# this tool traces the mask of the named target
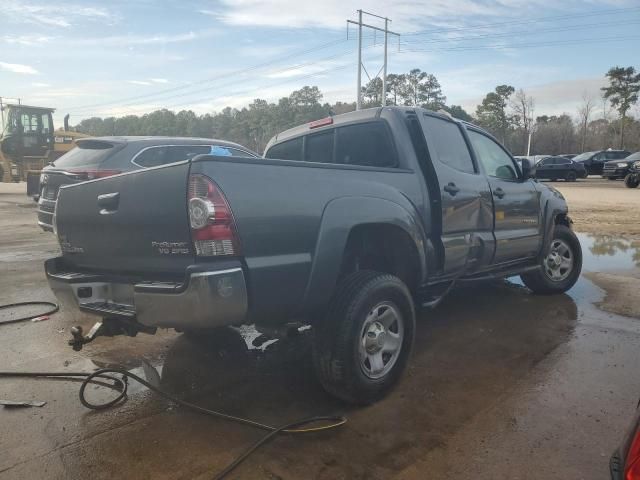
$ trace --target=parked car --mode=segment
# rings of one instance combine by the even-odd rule
[[[561,156],[551,156],[543,159],[538,162],[535,167],[535,177],[539,179],[549,179],[553,181],[560,179],[564,179],[566,181],[576,181],[577,178],[586,178],[587,172],[583,164],[571,160]]]
[[[586,152],[576,156],[572,160],[576,162],[582,163],[587,171],[588,175],[603,175],[603,167],[605,162],[611,160],[621,160],[632,153],[625,150],[609,150],[603,150],[590,152]]]
[[[640,152],[632,154],[621,160],[608,161],[604,164],[602,176],[611,180],[620,179],[625,179],[629,171],[630,166],[636,161],[640,159]]]
[[[620,447],[615,451],[610,460],[610,466],[611,480],[636,480],[640,479],[640,409],[638,409],[630,428],[627,433]]]
[[[234,158],[204,155],[169,165],[61,187],[56,210],[56,230],[63,255],[46,261],[45,270],[51,287],[62,304],[99,317],[113,325],[125,321],[127,332],[152,331],[160,326],[191,331],[248,323],[271,335],[305,323],[313,327],[313,357],[317,374],[326,391],[346,401],[360,404],[374,402],[391,389],[405,369],[414,338],[416,305],[435,305],[456,282],[518,276],[537,294],[559,294],[571,288],[579,277],[582,263],[581,245],[572,230],[566,202],[559,191],[531,179],[528,160],[520,171],[505,147],[477,126],[419,108],[382,107],[343,114],[303,125],[276,135],[267,145],[265,158]],[[93,338],[79,337],[79,345]]]
[[[162,165],[190,158],[198,154],[212,153],[221,155],[258,157],[257,154],[242,146],[231,142],[209,139],[177,137],[99,137],[76,140],[77,146],[44,168],[40,176],[39,194],[34,197],[38,204],[38,224],[44,231],[52,231],[52,220],[59,188],[64,185],[105,177],[129,171]]]
[[[624,182],[626,187],[631,188],[637,188],[640,183],[640,152],[638,152],[626,158],[634,157],[635,161],[631,165],[629,168],[629,171],[625,178]]]

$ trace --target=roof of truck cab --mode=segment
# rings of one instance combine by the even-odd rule
[[[344,124],[378,118],[384,109],[406,112],[424,111],[434,115],[450,119],[462,123],[467,123],[453,117],[447,113],[437,112],[420,107],[404,106],[389,106],[385,107],[376,107],[354,111],[332,116],[333,122],[325,126],[321,126],[313,129],[315,131],[321,131],[326,128],[330,128]],[[272,137],[266,146],[268,147],[285,140],[310,133],[311,125],[315,122],[310,122],[297,126],[279,133]]]

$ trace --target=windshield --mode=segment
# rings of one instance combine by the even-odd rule
[[[586,152],[576,156],[573,159],[574,162],[579,161],[581,161],[589,159],[592,155],[596,153],[595,151],[593,152]]]
[[[640,152],[635,152],[637,153],[634,153],[625,158],[624,160],[631,161],[635,161],[640,160]]]
[[[54,167],[67,169],[81,167],[98,167],[102,162],[116,151],[119,150],[120,144],[103,141],[91,140],[82,140],[77,142],[77,146],[58,159],[53,163]]]

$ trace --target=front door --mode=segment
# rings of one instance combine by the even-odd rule
[[[489,262],[493,252],[493,238],[492,231],[493,225],[491,196],[488,182],[475,165],[459,124],[440,116],[424,113],[421,122],[427,143],[430,157],[437,175],[441,199],[441,210],[442,214],[441,237],[444,249],[444,262],[441,266],[443,275],[457,274],[463,270],[470,270]]]
[[[494,219],[494,234],[496,242],[495,255],[492,263],[497,264],[524,259],[536,256],[541,246],[542,236],[542,231],[539,202],[539,193],[535,187],[534,181],[530,179],[523,180],[520,172],[512,158],[500,144],[482,132],[467,128],[468,135],[476,157],[487,176],[490,185],[493,201]]]

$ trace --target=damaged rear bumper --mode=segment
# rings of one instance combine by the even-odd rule
[[[246,319],[248,307],[247,289],[241,264],[226,266],[223,270],[195,264],[187,268],[184,279],[178,282],[115,278],[105,275],[74,271],[66,266],[62,256],[45,261],[45,270],[49,284],[64,310],[77,309],[84,313],[101,317],[116,317],[135,320],[144,326],[183,329],[213,328],[221,326],[242,324]]]

